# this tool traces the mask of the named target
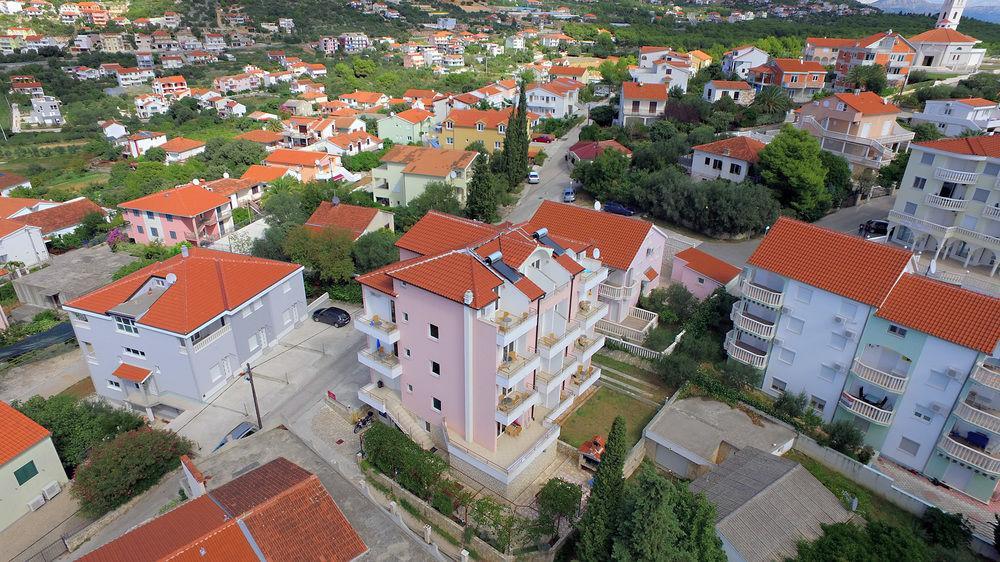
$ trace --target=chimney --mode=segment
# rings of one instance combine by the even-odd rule
[[[182,258],[186,258],[189,257],[189,250],[187,245],[186,244],[181,246],[181,254]]]

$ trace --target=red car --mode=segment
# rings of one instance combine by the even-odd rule
[[[533,142],[546,143],[552,143],[556,138],[552,135],[546,134],[541,135],[537,136],[533,139]]]

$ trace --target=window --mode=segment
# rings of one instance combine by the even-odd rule
[[[431,361],[430,363],[431,369],[432,374],[436,376],[440,376],[441,372],[440,365],[439,363],[435,361]]]
[[[903,213],[911,216],[915,215],[915,213],[918,207],[917,203],[913,202],[905,202]]]
[[[79,322],[84,323],[89,323],[89,320],[87,316],[79,313],[74,312],[73,314],[72,312],[73,319]]]
[[[407,358],[411,357],[411,352],[410,348],[405,348],[404,350],[404,354]]]
[[[921,157],[921,163],[924,165],[932,165],[934,161],[934,154],[928,152],[924,152]]]
[[[450,145],[453,145],[454,143],[454,138],[452,137],[447,137],[446,139],[446,143]]]
[[[811,395],[809,405],[815,410],[821,414],[825,408],[826,403],[825,400],[819,398],[814,395]]]
[[[996,176],[1000,175],[1000,164],[987,163],[984,169],[984,174],[991,176]]]
[[[934,371],[932,370],[929,375],[927,381],[927,385],[938,390],[945,390],[951,380],[945,373],[938,371]]]
[[[151,219],[155,217],[154,216],[153,212],[149,211],[146,211],[145,214],[147,219]]]
[[[772,378],[771,385],[770,384],[771,389],[781,393],[785,392],[787,385],[784,381],[776,378]]]
[[[502,123],[498,125],[498,132],[501,134],[505,134],[506,126]]]
[[[705,162],[704,162],[706,166],[711,166],[712,159],[711,158],[706,156],[705,158]]]
[[[704,285],[705,281],[705,278],[701,277],[698,277],[697,279],[697,283],[700,285]]]
[[[111,379],[107,379],[107,384],[108,388],[120,390],[121,386],[119,382],[115,380]]]
[[[158,229],[154,227],[150,227],[150,235],[153,237],[157,237],[159,236],[158,231]]]
[[[248,347],[251,352],[256,351],[260,346],[257,336],[257,334],[254,334],[248,338]]]
[[[796,355],[795,352],[790,350],[786,348],[781,348],[778,354],[778,358],[783,362],[789,364],[793,363]]]
[[[424,427],[425,431],[430,432],[431,432],[431,426],[430,422],[426,421],[424,423]]]
[[[133,348],[127,347],[123,347],[124,354],[140,358],[145,358],[146,356],[145,352],[141,350]]]
[[[282,285],[283,294],[284,293],[288,293],[291,289],[290,283],[289,281],[285,281]],[[259,302],[255,304],[255,309],[260,307],[257,304],[261,301],[257,301]]]
[[[810,303],[813,294],[813,290],[807,287],[800,286],[797,292],[796,299],[800,302],[806,303]]]
[[[501,149],[502,145],[501,141],[495,141],[494,146],[495,150]]]
[[[432,397],[432,409],[438,412],[440,412],[442,408],[442,403],[440,399]]]
[[[137,233],[142,234],[144,233],[144,229],[143,226],[139,225],[136,225],[136,229]]]
[[[857,313],[858,309],[857,305],[851,302],[845,300],[840,303],[840,314],[846,318],[850,320],[854,319]]]
[[[844,335],[837,333],[832,333],[830,339],[830,343],[829,345],[835,349],[842,351],[846,349],[848,339]]]
[[[173,215],[169,214],[166,214],[165,217],[166,221],[169,222],[173,222]]]
[[[445,125],[446,125],[446,129],[451,130],[455,127],[454,126],[453,122],[449,121],[447,121]]]
[[[169,231],[169,237],[174,240],[178,239],[177,238],[177,235],[175,231]]]
[[[788,321],[786,326],[789,332],[797,334],[802,334],[804,327],[804,320],[797,318],[789,316]]]
[[[737,175],[741,174],[742,168],[742,166],[738,164],[732,163],[730,165],[729,172],[730,174]]]
[[[891,323],[888,329],[888,333],[896,336],[901,338],[905,338],[906,334],[907,334],[908,330],[900,326]]]
[[[408,323],[409,319],[408,313],[404,312],[403,315],[403,321]]]
[[[282,321],[284,325],[286,325],[292,322],[293,318],[292,307],[283,311],[282,316]]]
[[[91,342],[82,341],[80,342],[84,349],[85,355],[88,360],[94,359],[96,356],[94,348]]]
[[[413,391],[413,385],[411,384],[407,384],[407,391],[410,393],[414,392]]]
[[[484,129],[484,125],[481,123],[477,123],[476,126],[476,130],[479,131],[483,131]]]
[[[722,168],[722,161],[718,159],[714,159],[712,164],[712,168],[715,170],[721,170]]]
[[[919,443],[916,442],[905,437],[901,437],[898,449],[911,455],[916,456],[918,452],[920,447]]]
[[[986,189],[976,188],[973,194],[972,199],[974,201],[984,203],[988,200],[990,192]]]
[[[926,178],[920,177],[914,177],[913,188],[920,190],[923,190],[926,184]]]
[[[38,474],[38,470],[33,461],[30,461],[15,471],[14,474],[18,485],[22,485]]]
[[[922,421],[927,422],[931,422],[935,415],[933,411],[926,407],[918,404],[914,406],[914,417]]]
[[[123,333],[137,334],[138,330],[133,319],[118,316],[114,316],[116,326],[116,330]]]
[[[439,337],[439,327],[433,324],[429,324],[429,336],[433,339],[437,340]]]
[[[832,366],[826,365],[821,365],[819,376],[822,379],[828,382],[832,382],[836,378],[837,372]]]

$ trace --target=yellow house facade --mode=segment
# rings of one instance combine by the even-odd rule
[[[470,144],[481,141],[488,152],[492,153],[502,148],[506,133],[506,129],[513,107],[496,110],[460,109],[453,109],[442,124],[441,144],[443,148],[464,150],[468,148]],[[528,135],[539,118],[537,114],[528,112]]]

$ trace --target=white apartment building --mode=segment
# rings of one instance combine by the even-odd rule
[[[1000,266],[1000,136],[979,136],[923,142],[912,145],[910,158],[893,209],[889,214],[889,240],[930,256],[935,260],[950,260],[966,269],[995,277]]]
[[[583,88],[583,84],[575,80],[567,78],[559,78],[546,83],[535,83],[526,85],[526,100],[528,104],[528,111],[539,114],[544,118],[564,118],[576,114],[579,109],[579,91]]]
[[[725,53],[723,59],[722,65],[723,75],[735,75],[741,79],[746,79],[750,69],[763,65],[770,60],[770,55],[766,52],[756,47],[750,46],[744,46]]]
[[[914,114],[911,121],[913,124],[926,123],[933,123],[941,134],[950,137],[956,137],[965,134],[986,134],[991,135],[1000,129],[1000,111],[998,103],[981,98],[963,98],[965,99],[927,100],[923,111]]]

